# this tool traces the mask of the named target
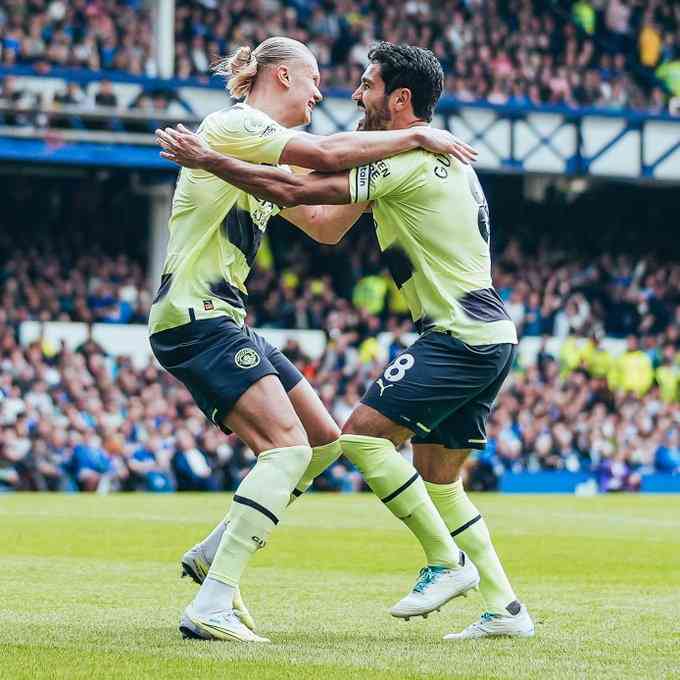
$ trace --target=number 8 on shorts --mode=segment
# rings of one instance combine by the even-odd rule
[[[390,382],[396,382],[402,379],[407,371],[415,365],[415,358],[410,353],[404,353],[397,358],[384,372],[384,378]]]

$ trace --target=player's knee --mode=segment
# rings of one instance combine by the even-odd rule
[[[329,444],[338,440],[341,434],[340,428],[336,424],[328,425],[307,433],[310,446],[315,447],[323,446]]]
[[[400,443],[389,428],[385,428],[367,418],[364,418],[355,412],[343,426],[341,434],[366,436],[390,440],[397,447]]]
[[[448,449],[440,445],[421,445],[414,445],[413,464],[425,481],[435,484],[451,484],[459,479],[465,461],[469,454],[469,450],[456,450]]]
[[[367,434],[365,426],[361,423],[359,418],[355,418],[351,415],[350,418],[346,421],[341,430],[341,434],[365,435]]]
[[[440,469],[433,465],[424,466],[422,465],[415,465],[418,472],[425,481],[434,484],[450,484],[460,480],[460,468],[456,469]]]
[[[383,436],[376,424],[371,417],[371,412],[361,405],[350,414],[348,419],[344,424],[342,428],[342,434],[348,434],[370,436],[378,437]]]
[[[307,435],[301,423],[297,417],[290,416],[274,424],[270,423],[266,430],[259,433],[260,446],[260,450],[267,450],[275,448],[282,448],[296,446],[309,446],[309,441]]]
[[[414,455],[413,460],[414,466],[424,481],[432,483],[440,483],[438,472],[436,466],[430,457]]]

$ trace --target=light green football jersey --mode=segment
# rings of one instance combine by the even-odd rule
[[[226,315],[242,326],[246,315],[247,293],[245,282],[254,260],[269,218],[280,210],[273,203],[258,199],[234,187],[212,174],[202,170],[182,168],[173,197],[169,226],[170,236],[160,287],[150,311],[149,332],[154,333],[188,323],[193,319],[208,318]],[[276,165],[286,144],[297,132],[282,127],[264,113],[244,103],[208,115],[198,128],[198,135],[212,148],[218,152],[252,162]]]
[[[378,241],[385,262],[407,303],[416,326],[421,332],[430,329],[448,330],[453,336],[472,346],[500,343],[517,343],[516,330],[500,298],[492,286],[490,250],[490,226],[488,206],[477,176],[472,168],[447,155],[437,155],[421,150],[415,150],[375,163],[353,169],[350,173],[351,202],[372,201]]]

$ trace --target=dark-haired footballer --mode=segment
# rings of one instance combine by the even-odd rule
[[[472,449],[484,449],[486,419],[514,360],[517,332],[491,282],[489,207],[474,170],[451,156],[416,150],[340,173],[294,176],[278,169],[245,163],[211,152],[193,135],[173,131],[164,142],[166,157],[188,167],[200,167],[258,197],[283,205],[352,203],[372,206],[379,245],[386,263],[409,306],[420,339],[394,359],[370,387],[342,430],[341,445],[346,456],[360,469],[371,489],[419,536],[411,512],[421,491],[429,494],[455,540],[480,570],[480,587],[486,610],[478,621],[445,639],[509,636],[528,637],[534,634],[534,625],[525,607],[518,601],[491,542],[486,523],[463,489],[459,470]],[[370,63],[352,97],[365,114],[362,126],[364,130],[394,130],[429,124],[442,89],[443,75],[440,64],[429,50],[380,42],[369,54]],[[428,563],[411,592],[390,610],[394,616],[407,618],[427,613],[461,571]],[[412,437],[415,466],[421,476],[411,477],[395,462],[394,449]],[[386,487],[401,491],[384,499]]]

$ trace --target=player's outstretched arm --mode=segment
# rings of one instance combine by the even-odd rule
[[[363,131],[338,133],[327,136],[321,136],[300,132],[289,140],[281,154],[280,163],[290,164],[325,172],[336,172],[363,165],[390,157],[406,151],[422,148],[435,153],[452,155],[462,162],[467,164],[476,160],[477,152],[471,147],[447,131],[433,128],[423,124],[406,129],[393,131]]]
[[[182,126],[177,129],[156,130],[157,141],[163,148],[162,156],[185,167],[200,169],[209,172],[257,197],[269,200],[285,208],[281,213],[283,217],[301,229],[316,241],[326,244],[336,244],[354,224],[368,204],[340,205],[350,201],[349,192],[345,191],[348,181],[346,172],[341,178],[333,180],[318,194],[330,200],[323,201],[334,205],[298,205],[298,197],[301,191],[313,192],[316,183],[322,179],[327,182],[327,176],[311,177],[307,174],[298,175],[298,180],[307,176],[309,184],[303,185],[287,172],[268,166],[255,165],[226,156],[212,150],[199,137]]]
[[[220,154],[209,147],[197,136],[182,126],[176,130],[169,128],[156,130],[157,141],[164,149],[160,156],[186,167],[205,170],[256,197],[270,201],[282,207],[290,207],[300,205],[339,205],[351,202],[348,171],[334,174],[313,173],[306,175],[295,175],[276,167],[253,164]]]

